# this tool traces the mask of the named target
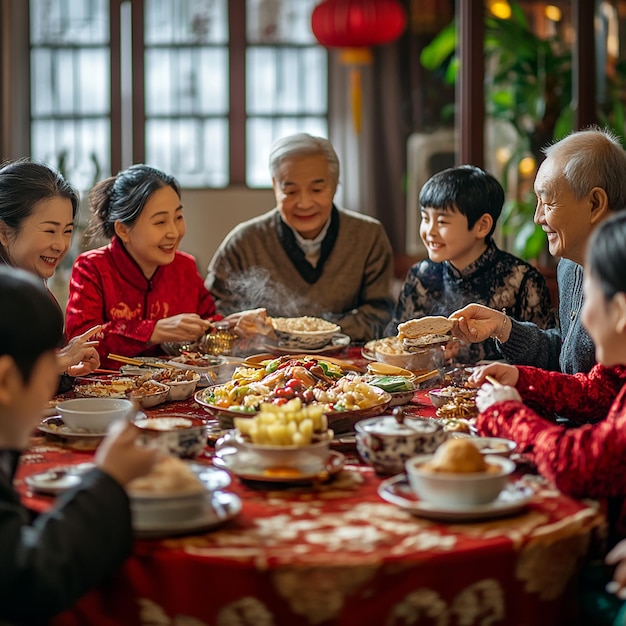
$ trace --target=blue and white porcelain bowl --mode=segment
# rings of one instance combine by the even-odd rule
[[[160,446],[165,452],[184,459],[192,459],[201,454],[207,444],[207,425],[203,420],[197,417],[184,414],[170,413],[152,417],[144,417],[135,421],[135,425],[140,428],[147,444],[152,439],[152,445]]]
[[[434,420],[419,418],[406,418],[400,424],[394,415],[384,415],[360,421],[355,424],[357,449],[363,461],[372,466],[378,475],[386,476],[400,473],[404,471],[406,461],[418,454],[426,454],[434,452],[447,438],[447,434],[440,423]]]

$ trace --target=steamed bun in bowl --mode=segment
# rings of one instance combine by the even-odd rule
[[[435,505],[451,508],[465,508],[489,503],[496,499],[507,483],[509,475],[515,470],[515,463],[509,459],[490,455],[484,456],[469,438],[452,438],[443,443],[434,454],[416,456],[406,461],[406,469],[411,487],[420,499]]]

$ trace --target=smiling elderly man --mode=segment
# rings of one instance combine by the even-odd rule
[[[543,330],[531,323],[515,321],[501,312],[476,304],[467,305],[450,316],[457,320],[453,333],[466,341],[477,342],[493,336],[503,357],[514,364],[529,365],[551,370],[560,370],[566,373],[588,372],[595,363],[595,351],[592,341],[581,323],[580,312],[583,302],[583,265],[587,243],[593,230],[609,215],[626,207],[626,155],[617,138],[608,132],[598,129],[592,129],[574,133],[544,150],[546,157],[539,169],[534,184],[537,202],[534,220],[546,232],[550,253],[555,257],[561,257],[557,271],[559,299],[559,328]]]
[[[329,140],[302,133],[276,140],[270,152],[270,169],[277,205],[270,211],[236,226],[226,237],[212,259],[205,284],[214,297],[219,311],[224,315],[245,309],[266,308],[269,315],[290,317],[308,315],[322,317],[338,324],[353,341],[365,341],[379,336],[389,319],[391,310],[392,248],[381,223],[373,218],[337,207],[332,203],[339,180],[339,160]]]

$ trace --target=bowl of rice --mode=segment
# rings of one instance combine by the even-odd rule
[[[297,350],[318,349],[323,347],[330,343],[334,335],[341,332],[341,326],[321,318],[306,316],[293,318],[283,317],[268,318],[277,336],[280,347]]]

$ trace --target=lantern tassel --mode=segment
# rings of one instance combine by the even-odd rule
[[[361,71],[359,67],[355,67],[350,70],[350,92],[352,116],[354,130],[357,135],[361,134],[362,126],[362,82]]]

